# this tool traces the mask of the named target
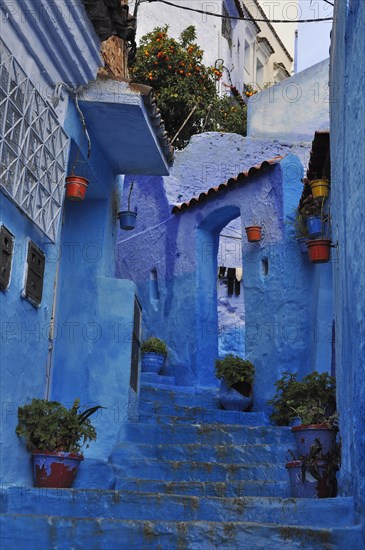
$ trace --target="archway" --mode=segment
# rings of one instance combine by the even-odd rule
[[[244,336],[245,318],[245,308],[243,287],[242,250],[242,230],[240,220],[234,219],[222,229],[219,239],[218,258],[217,305],[218,315],[218,356],[223,358],[226,354],[231,353],[244,357],[245,353],[245,340]]]
[[[233,220],[240,216],[240,210],[238,206],[232,205],[219,208],[211,212],[199,225],[197,231],[196,249],[197,259],[197,308],[196,312],[197,326],[197,339],[196,362],[195,368],[197,384],[200,387],[214,387],[218,385],[214,373],[214,363],[218,355],[218,324],[217,301],[217,285],[219,237],[223,228]]]

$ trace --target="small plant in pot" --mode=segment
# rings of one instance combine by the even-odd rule
[[[154,336],[142,342],[141,350],[142,352],[142,359],[141,364],[142,368],[142,372],[148,372],[158,374],[162,370],[167,354],[167,347],[164,341]]]
[[[33,456],[33,463],[34,481],[36,487],[48,487],[67,488],[71,487],[76,476],[81,461],[83,460],[83,456],[80,452],[82,447],[90,441],[96,441],[96,431],[89,417],[102,407],[98,405],[80,412],[79,399],[75,400],[72,406],[69,410],[59,402],[42,399],[33,399],[30,403],[18,408],[18,424],[16,428],[17,435],[25,438],[27,447]]]
[[[270,417],[273,422],[279,425],[290,425],[295,419],[298,425],[293,426],[292,430],[295,435],[299,454],[304,456],[308,453],[316,437],[320,440],[325,455],[332,450],[336,441],[337,426],[336,405],[336,390],[335,379],[326,373],[319,373],[315,371],[304,377],[302,381],[297,380],[297,374],[286,372],[275,384],[277,394],[267,403],[273,407],[273,411]]]
[[[289,450],[291,458],[286,464],[290,482],[291,496],[295,498],[334,498],[337,494],[337,481],[336,474],[340,466],[340,445],[336,445],[331,452],[324,455],[322,445],[318,438],[315,439],[306,455],[299,455],[298,459],[293,452]]]
[[[309,236],[308,230],[307,226],[306,221],[299,207],[295,211],[294,218],[293,222],[290,222],[294,225],[295,233],[295,237],[297,241],[300,250],[302,254],[307,254],[307,243]]]
[[[215,360],[215,370],[216,376],[221,382],[219,395],[219,399],[222,407],[228,410],[243,411],[248,410],[252,403],[252,387],[255,371],[255,367],[251,362],[233,354],[228,354],[222,359]]]

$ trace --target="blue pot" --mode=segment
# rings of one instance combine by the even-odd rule
[[[323,231],[322,230],[322,223],[321,216],[309,216],[306,220],[307,227],[308,231],[310,237],[316,237],[322,235]]]
[[[252,396],[248,397],[245,396],[233,388],[229,387],[222,381],[221,382],[219,392],[219,400],[222,407],[227,410],[244,412],[252,403]]]
[[[143,353],[142,358],[141,364],[142,372],[146,372],[159,374],[163,367],[165,360],[165,356],[158,353],[150,352],[148,353]]]
[[[135,228],[137,213],[132,211],[122,211],[118,213],[118,216],[120,224],[120,228],[123,230],[131,230]]]
[[[297,240],[300,251],[303,254],[307,254],[307,244],[308,238],[304,237],[300,237],[302,238],[298,238]]]

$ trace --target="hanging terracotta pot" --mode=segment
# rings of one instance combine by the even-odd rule
[[[247,238],[249,242],[257,242],[261,240],[261,226],[247,226],[245,229],[247,234]]]
[[[325,263],[330,260],[330,256],[331,240],[327,239],[317,239],[315,240],[308,240],[307,245],[308,250],[309,258],[312,263]]]
[[[66,176],[66,198],[73,201],[80,201],[84,200],[85,194],[89,183],[87,179],[83,177],[74,175]]]
[[[126,211],[122,211],[118,213],[118,216],[120,224],[120,228],[123,230],[132,230],[135,228],[137,213],[133,211],[128,210]]]
[[[329,194],[330,185],[328,180],[324,178],[321,179],[313,180],[310,183],[311,188],[313,197],[316,198],[327,198]]]

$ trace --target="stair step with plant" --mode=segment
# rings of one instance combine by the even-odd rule
[[[16,550],[29,550],[30,540],[33,549],[82,550],[89,548],[98,548],[104,550],[148,550],[152,549],[161,550],[185,548],[191,550],[257,550],[261,549],[280,550],[340,550],[346,548],[359,550],[363,548],[361,526],[318,528],[308,525],[292,525],[267,523],[223,521],[167,521],[163,520],[153,521],[143,519],[137,520],[124,520],[112,518],[96,517],[81,518],[46,515],[34,515],[4,514],[1,518],[1,529],[3,540],[2,550],[14,550],[14,533],[16,533]]]

